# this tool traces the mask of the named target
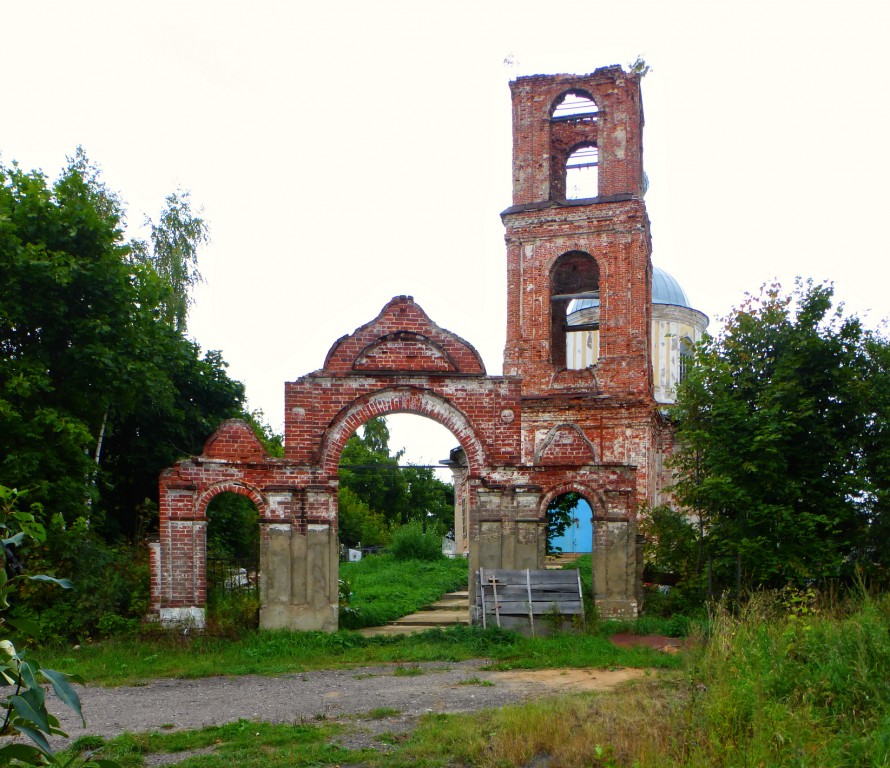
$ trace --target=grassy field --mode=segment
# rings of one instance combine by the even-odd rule
[[[468,627],[433,630],[418,635],[389,638],[366,638],[348,630],[331,634],[276,631],[242,631],[233,637],[216,637],[209,634],[154,632],[138,637],[116,638],[73,646],[40,649],[38,655],[44,665],[78,675],[92,684],[121,685],[159,677],[195,678],[223,674],[236,675],[247,674],[276,675],[318,669],[393,662],[450,661],[487,657],[499,668],[596,667],[618,666],[676,668],[680,660],[648,649],[618,649],[607,640],[610,632],[634,630],[633,624],[592,622],[588,634],[558,634],[548,638],[525,638],[512,633]],[[467,567],[465,560],[401,561],[383,555],[341,566],[341,573],[354,593],[341,623],[356,627],[381,624],[429,605],[445,592],[466,587]],[[650,622],[639,625],[645,631],[666,631],[666,621],[655,626]]]
[[[410,560],[398,561],[389,555],[377,555],[352,563],[340,563],[340,578],[347,584],[352,595],[348,606],[341,613],[340,628],[349,629],[381,625],[430,605],[445,593],[467,588],[468,573],[466,560],[444,558],[433,561]]]
[[[673,668],[679,667],[679,658],[647,649],[618,649],[601,635],[557,635],[547,638],[526,638],[505,631],[467,627],[454,627],[444,630],[431,630],[418,635],[387,638],[366,638],[348,630],[330,634],[313,632],[253,631],[237,639],[174,635],[109,640],[83,645],[75,650],[69,647],[40,649],[38,655],[43,665],[81,676],[87,683],[102,685],[125,685],[160,677],[188,678],[248,674],[271,675],[293,673],[316,669],[343,668],[382,663],[413,663],[425,661],[455,661],[476,658],[489,658],[497,669],[614,666]]]
[[[761,595],[754,598],[740,617],[721,610],[713,611],[710,636],[686,654],[682,668],[653,675],[606,693],[561,696],[469,715],[427,715],[411,735],[382,735],[389,751],[347,751],[335,743],[338,734],[357,726],[350,722],[271,726],[245,722],[183,734],[126,735],[108,745],[109,754],[141,766],[144,753],[213,747],[213,753],[192,756],[183,765],[193,768],[270,765],[477,766],[488,768],[537,765],[569,768],[597,766],[717,768],[751,766],[888,766],[890,758],[890,597],[864,598],[856,604],[823,609],[778,595]],[[534,654],[534,647],[501,638],[521,654],[514,659],[522,663]],[[563,639],[583,650],[587,638]],[[98,747],[96,740],[80,746]]]
[[[126,734],[102,749],[126,765],[141,766],[147,753],[185,751],[187,768],[294,765],[447,766],[613,766],[714,768],[724,766],[890,766],[890,595],[823,604],[814,592],[755,594],[740,615],[716,607],[696,631],[683,655],[668,655],[647,649],[622,650],[607,640],[613,631],[666,632],[683,621],[641,619],[635,624],[593,621],[586,632],[528,639],[505,631],[460,627],[395,638],[365,638],[349,630],[332,634],[246,631],[238,639],[171,634],[111,640],[75,648],[40,649],[39,658],[48,666],[76,673],[94,684],[115,685],[159,677],[290,673],[321,668],[488,658],[493,668],[628,667],[652,668],[656,673],[607,693],[566,695],[469,715],[428,715],[410,735],[382,735],[387,751],[349,751],[337,745],[337,737],[361,726],[352,721],[273,725],[243,722],[188,733]],[[353,604],[368,618],[382,606],[398,606],[398,611],[411,611],[434,600],[439,592],[463,585],[465,566],[446,565],[443,570],[420,564],[405,566],[382,557],[346,571],[356,593]],[[414,592],[409,582],[436,581],[430,593]],[[366,719],[385,719],[398,713],[369,711]],[[101,743],[89,738],[78,746],[87,752]]]

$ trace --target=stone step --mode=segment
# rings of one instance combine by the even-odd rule
[[[437,626],[449,624],[465,624],[469,623],[469,613],[467,608],[453,609],[431,610],[417,612],[396,620],[392,624],[404,626]]]
[[[444,597],[430,606],[429,610],[439,611],[444,610],[457,609],[462,608],[466,610],[468,609],[468,599],[465,597]]]
[[[365,636],[386,636],[403,635],[421,632],[430,628],[469,624],[469,606],[467,590],[459,590],[444,595],[437,601],[426,609],[403,617],[385,626],[364,628],[357,631]]]

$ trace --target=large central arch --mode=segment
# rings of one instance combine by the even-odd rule
[[[391,387],[360,397],[336,416],[322,437],[321,457],[320,466],[328,476],[336,475],[340,456],[349,437],[362,425],[373,418],[398,413],[407,413],[427,417],[447,428],[456,438],[467,457],[472,475],[480,476],[486,463],[483,446],[475,434],[466,415],[448,400],[435,392],[414,387]]]

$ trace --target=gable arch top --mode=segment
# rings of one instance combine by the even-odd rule
[[[205,443],[202,452],[202,457],[233,462],[264,462],[270,457],[251,427],[243,419],[228,419],[221,424]]]
[[[321,374],[338,375],[378,373],[424,373],[485,375],[485,368],[480,355],[473,346],[455,334],[437,326],[411,296],[396,296],[388,302],[377,317],[354,332],[337,340],[328,353]]]

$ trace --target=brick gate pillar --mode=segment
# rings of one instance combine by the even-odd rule
[[[336,488],[326,485],[303,488],[304,504],[300,514],[288,522],[267,522],[261,530],[261,586],[260,626],[265,629],[283,628],[300,631],[315,630],[334,632],[338,627],[339,594],[338,583],[338,547],[336,527]]]
[[[152,603],[157,607],[159,619],[165,624],[193,626],[202,629],[205,623],[206,603],[206,518],[197,514],[195,508],[196,492],[194,486],[168,487],[161,494],[159,515],[160,521],[158,546],[150,550],[152,571]]]
[[[636,533],[636,517],[634,511],[634,500],[631,492],[605,492],[606,506],[605,515],[595,514],[594,519],[593,584],[594,598],[601,616],[605,618],[636,618],[640,609],[638,591],[638,539]]]
[[[495,486],[480,486],[474,490],[474,504],[471,514],[471,535],[469,545],[469,596],[472,617],[475,603],[476,577],[479,568],[514,569],[539,569],[544,567],[546,552],[546,520],[539,516],[540,487],[531,485],[503,487]]]

